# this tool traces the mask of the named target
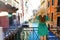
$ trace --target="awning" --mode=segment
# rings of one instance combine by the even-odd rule
[[[14,13],[19,9],[14,7],[13,7],[10,5],[9,4],[5,5],[5,3],[1,1],[0,2],[0,12],[4,11],[8,12],[12,12]]]

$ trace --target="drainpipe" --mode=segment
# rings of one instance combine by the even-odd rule
[[[50,27],[53,27],[51,19],[52,14],[51,16],[51,8],[52,4],[51,6],[52,1],[51,3],[52,0],[50,0],[51,4],[50,2],[50,19],[51,23],[50,21]]]
[[[24,6],[23,2],[24,4],[23,0],[21,0],[22,4],[21,3],[22,7],[22,12],[23,20],[24,22]]]

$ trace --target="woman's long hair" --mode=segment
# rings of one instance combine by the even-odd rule
[[[43,7],[39,9],[36,15],[39,16],[40,19],[38,20],[41,22],[46,22],[46,15],[47,11],[45,7]],[[43,17],[41,16],[44,15]]]
[[[38,20],[41,22],[45,22],[46,20],[46,16],[45,14],[42,18],[42,15],[39,15],[40,19]]]

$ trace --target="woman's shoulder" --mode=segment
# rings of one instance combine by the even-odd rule
[[[39,19],[39,16],[36,16],[36,19]]]
[[[45,16],[48,17],[48,15]]]

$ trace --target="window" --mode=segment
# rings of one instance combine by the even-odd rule
[[[48,8],[50,4],[48,1]]]
[[[57,12],[60,12],[60,7],[57,7]]]
[[[52,12],[51,21],[53,21],[53,14]]]
[[[60,12],[60,0],[58,0],[57,12]]]
[[[52,5],[54,5],[54,0],[52,0]]]
[[[58,5],[60,5],[60,0],[58,0]]]
[[[57,17],[57,26],[60,26],[60,17]]]

